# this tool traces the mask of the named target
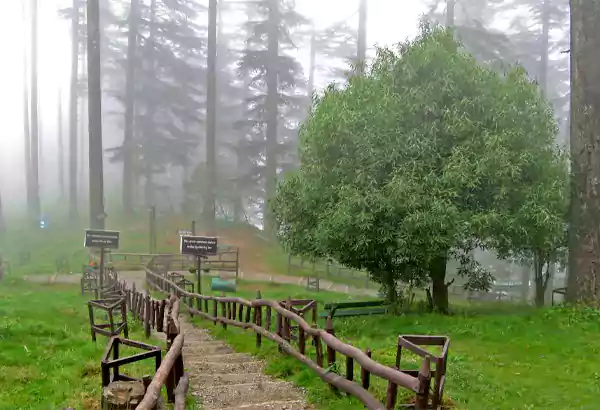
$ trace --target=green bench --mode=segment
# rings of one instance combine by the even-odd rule
[[[336,303],[329,303],[324,305],[325,312],[320,313],[318,317],[325,318],[329,316],[334,317],[346,317],[370,315],[385,314],[387,311],[387,305],[385,301],[381,300],[375,300],[371,301],[344,302]]]
[[[231,280],[225,280],[218,277],[214,277],[212,278],[211,279],[211,290],[213,291],[230,292],[236,292],[236,281],[235,279]]]

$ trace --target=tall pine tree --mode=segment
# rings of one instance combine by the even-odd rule
[[[247,5],[248,20],[247,25],[249,36],[239,64],[240,75],[248,81],[247,85],[251,94],[246,100],[244,118],[237,123],[244,131],[244,138],[238,146],[239,158],[246,158],[246,163],[241,164],[240,168],[245,171],[239,178],[250,183],[259,183],[265,188],[258,194],[257,203],[262,205],[263,224],[268,233],[272,227],[267,200],[275,194],[276,180],[279,173],[297,162],[295,155],[298,127],[306,109],[306,85],[301,64],[286,52],[295,47],[292,35],[293,30],[307,24],[308,20],[294,10],[294,2],[287,0],[261,0]]]
[[[187,164],[190,159],[190,154],[199,143],[203,134],[202,128],[205,93],[206,27],[193,22],[206,10],[196,2],[189,0],[169,1],[151,0],[149,4],[140,4],[140,11],[137,34],[137,53],[133,97],[134,113],[130,155],[135,181],[144,180],[145,204],[150,207],[156,203],[156,189],[166,189],[155,181],[155,176],[164,174],[170,164]],[[112,77],[112,95],[126,107],[127,103],[123,75]],[[126,41],[117,49],[118,55],[113,71],[124,73],[128,67]],[[125,158],[125,144],[111,149],[114,162],[122,162]],[[126,25],[127,16],[123,20]]]

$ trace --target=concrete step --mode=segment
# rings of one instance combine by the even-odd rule
[[[264,403],[275,402],[294,402],[301,401],[302,397],[290,384],[283,382],[260,382],[254,383],[235,384],[223,386],[215,386],[208,389],[204,389],[196,395],[201,399],[201,404],[204,409],[221,409],[231,407],[235,408],[241,404],[246,405],[260,405]]]
[[[222,354],[209,354],[202,356],[197,356],[195,360],[199,362],[204,362],[208,365],[215,363],[245,363],[255,361],[253,357],[247,354],[232,352],[234,353]]]
[[[246,373],[242,374],[234,373],[227,373],[225,374],[200,374],[192,376],[193,386],[201,388],[209,388],[214,386],[235,385],[241,384],[265,382],[270,379],[262,373]]]
[[[240,405],[232,407],[228,407],[219,409],[220,410],[305,410],[313,408],[299,400],[295,401],[272,401],[256,404],[248,404]]]
[[[194,359],[186,359],[184,354],[184,362],[186,369],[198,369],[198,373],[209,374],[214,374],[241,373],[245,374],[252,373],[260,373],[263,369],[262,363],[254,361],[248,362],[224,363],[220,363],[216,362],[208,363],[206,361]],[[193,371],[189,371],[191,376],[192,372]]]
[[[235,350],[228,346],[220,342],[196,342],[190,341],[189,343],[186,337],[184,348],[193,349],[194,354],[204,354],[208,356],[222,355],[231,354],[235,353]]]

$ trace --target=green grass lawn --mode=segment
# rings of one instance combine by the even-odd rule
[[[456,409],[488,410],[537,409],[596,409],[600,390],[600,373],[596,361],[600,347],[600,312],[592,309],[576,310],[558,308],[536,311],[532,309],[503,305],[491,305],[487,308],[478,307],[478,311],[466,310],[449,317],[434,315],[378,316],[335,320],[336,336],[362,349],[371,348],[375,360],[388,365],[394,365],[396,351],[395,344],[399,334],[449,335],[451,340],[445,397],[447,404]],[[249,352],[267,360],[269,373],[292,381],[306,389],[310,400],[323,409],[363,409],[361,405],[354,400],[336,395],[310,371],[293,359],[280,355],[273,343],[264,340],[262,349],[256,349],[253,334],[236,329],[213,326],[215,335],[226,340],[239,350]],[[372,391],[383,401],[387,385],[374,377]],[[338,372],[345,373],[345,362],[338,356]],[[417,368],[418,362],[408,356],[408,363]],[[405,391],[403,400],[408,401],[410,396]],[[354,379],[359,381],[357,368]]]
[[[374,360],[390,365],[394,363],[396,338],[401,334],[441,334],[451,336],[446,399],[456,409],[482,410],[543,409],[596,409],[600,390],[600,371],[596,362],[600,347],[600,312],[593,310],[546,309],[537,311],[508,304],[486,304],[462,307],[462,311],[448,317],[435,315],[377,316],[335,320],[335,330],[339,337],[362,349],[372,348]],[[100,394],[100,358],[106,344],[101,336],[96,346],[91,342],[85,300],[78,295],[77,286],[31,284],[13,279],[24,274],[54,273],[55,257],[68,255],[73,270],[78,271],[87,258],[83,243],[83,226],[65,231],[51,225],[49,229],[35,234],[15,230],[0,241],[0,250],[12,263],[12,275],[0,283],[0,409],[54,409],[63,407],[92,408]],[[270,374],[289,379],[306,388],[309,398],[323,410],[363,409],[356,401],[336,395],[312,373],[294,360],[279,354],[273,343],[265,340],[261,349],[256,351],[254,334],[229,327],[226,331],[217,325],[213,330],[217,336],[225,339],[240,351],[252,352],[266,359]],[[280,284],[239,281],[236,295],[252,300],[260,289],[263,298],[282,300],[289,298],[314,298],[320,303],[362,299],[358,297],[327,292],[309,293],[305,288]],[[136,224],[112,223],[106,228],[125,231],[121,250],[127,252],[146,252],[149,244],[143,219]],[[383,400],[387,384],[373,377],[373,392]],[[17,256],[26,243],[32,253],[31,262],[20,264]],[[203,292],[210,293],[210,278],[204,278]],[[131,373],[149,374],[151,369],[132,368]],[[345,364],[339,356],[338,370],[345,373]],[[131,338],[145,340],[138,328]],[[159,238],[159,247],[172,245]]]
[[[368,279],[366,272],[353,271],[346,269],[339,269],[339,265],[332,265],[327,273],[324,263],[315,264],[315,270],[312,269],[312,264],[308,262],[300,263],[300,258],[293,257],[291,267],[289,263],[288,255],[280,249],[278,245],[274,244],[265,252],[265,262],[270,269],[275,273],[282,275],[295,276],[299,277],[318,276],[320,279],[351,286],[358,288],[378,289],[379,285]]]
[[[95,345],[91,340],[86,299],[78,294],[78,286],[38,284],[27,283],[9,278],[0,283],[0,409],[12,410],[39,409],[57,409],[65,407],[73,407],[77,409],[97,409],[101,391],[100,361],[108,339],[99,335]],[[153,374],[153,363],[149,362],[129,365],[123,368],[124,373],[134,376]],[[133,340],[146,341],[140,326],[132,322],[130,336]],[[122,348],[120,354],[125,357],[135,351]],[[162,341],[152,340],[148,344],[163,345]]]

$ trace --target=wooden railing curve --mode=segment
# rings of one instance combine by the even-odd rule
[[[415,410],[428,409],[431,378],[430,362],[432,357],[426,356],[417,375],[413,376],[379,363],[371,359],[369,354],[339,340],[334,334],[331,320],[325,330],[312,327],[300,316],[285,307],[281,306],[281,302],[259,299],[250,301],[237,297],[220,297],[198,294],[187,291],[165,277],[154,272],[150,268],[152,261],[145,268],[147,285],[159,291],[168,291],[188,302],[188,309],[190,313],[221,324],[225,327],[229,325],[252,330],[256,333],[256,345],[260,348],[262,336],[279,344],[281,350],[310,367],[321,379],[335,388],[343,391],[357,398],[370,410],[395,409],[398,385],[415,393]],[[368,391],[370,373],[389,382],[386,405],[382,404]],[[322,341],[327,347],[327,362],[330,368],[336,364],[335,354],[340,353],[347,357],[347,373],[345,378],[323,367]],[[270,332],[270,313],[268,313],[266,327],[262,325],[262,310],[263,306],[268,312],[275,311],[284,324],[282,329],[278,328],[278,334]],[[300,345],[298,352],[290,343],[290,321],[294,321],[298,326]],[[304,354],[307,335],[312,337],[317,351],[317,363]],[[360,385],[353,381],[353,374],[348,369],[352,369],[354,361],[361,365],[363,377]],[[210,314],[209,301],[214,302]]]

